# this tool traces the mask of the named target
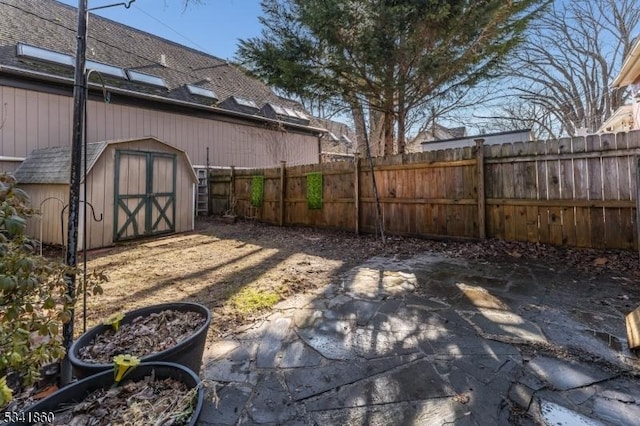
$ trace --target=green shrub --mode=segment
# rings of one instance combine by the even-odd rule
[[[42,366],[60,359],[64,356],[62,337],[63,324],[70,320],[75,298],[67,294],[66,274],[75,274],[77,271],[70,268],[60,261],[50,260],[36,254],[36,242],[25,235],[26,218],[34,214],[33,210],[28,207],[28,197],[22,190],[18,189],[14,178],[7,174],[0,174],[0,378],[19,376],[22,386],[28,386],[37,381]],[[104,275],[95,273],[87,280],[94,294],[101,292],[100,283],[107,279]],[[8,401],[0,405],[0,410]]]

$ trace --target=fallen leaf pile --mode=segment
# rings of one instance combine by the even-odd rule
[[[185,312],[170,310],[165,310],[161,312],[138,317],[128,324],[122,324],[116,332],[109,328],[105,333],[97,335],[91,344],[79,349],[79,357],[88,363],[111,363],[115,355],[128,354],[140,357],[165,350],[190,336],[205,322],[205,318],[197,312]]]
[[[387,256],[410,257],[425,251],[440,253],[453,257],[486,261],[510,259],[517,262],[540,261],[546,265],[560,269],[571,267],[587,273],[598,274],[605,272],[635,277],[640,277],[640,270],[637,251],[633,251],[559,247],[546,244],[494,239],[487,239],[483,241],[465,241],[443,240],[439,241],[416,238],[393,236],[386,235],[386,244],[382,244],[381,239],[371,234],[356,235],[350,232],[299,227],[279,227],[258,223],[254,223],[249,226],[240,222],[235,225],[216,225],[215,232],[219,237],[240,237],[257,243],[264,242],[271,246],[283,246],[292,251],[299,250],[305,252],[311,251],[318,255],[333,257],[338,256],[348,265],[353,265],[373,256]]]
[[[97,426],[116,425],[161,425],[165,426],[187,424],[193,412],[192,403],[196,392],[180,381],[169,378],[155,381],[151,374],[142,380],[128,382],[120,386],[107,389],[100,389],[92,392],[86,396],[84,400],[74,405],[68,406],[66,410],[56,412],[55,419],[52,425],[93,425]],[[37,426],[45,423],[36,423]]]

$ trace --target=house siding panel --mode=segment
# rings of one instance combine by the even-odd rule
[[[38,92],[27,91],[25,96],[26,100],[26,113],[21,119],[21,126],[26,128],[26,138],[25,143],[19,146],[19,156],[25,156],[33,150],[39,148],[45,148],[49,146],[48,141],[45,139],[40,147],[39,135],[40,131],[39,126]]]
[[[119,104],[109,104],[91,99],[88,104],[87,142],[153,136],[186,151],[194,165],[206,165],[206,147],[210,150],[209,159],[212,166],[260,167],[277,166],[282,159],[290,165],[318,163],[318,141],[316,136],[280,130],[197,117],[171,112],[157,111]],[[48,94],[23,89],[0,86],[0,98],[4,106],[3,117],[4,125],[0,131],[0,156],[25,157],[34,149],[70,145],[72,137],[72,98],[64,95]]]
[[[0,155],[25,157],[27,152],[26,148],[27,134],[27,119],[26,121],[28,107],[27,102],[27,95],[26,91],[15,89],[13,100],[15,103],[15,110],[11,106],[11,98],[6,106],[8,116],[12,117],[13,127],[12,137],[7,139],[6,141],[13,150],[12,152],[6,152],[3,150]],[[31,104],[29,110],[33,112],[33,107]]]
[[[48,131],[48,139],[51,140],[51,139],[56,140],[60,132],[59,127],[60,129],[61,124],[59,104],[60,104],[58,97],[44,102],[47,107],[49,102],[54,106],[48,109],[47,112],[48,126],[46,126],[46,131]]]
[[[14,96],[15,90],[11,89],[12,90],[0,90],[0,144],[5,147],[5,139],[6,141],[6,145],[9,145],[9,141],[13,141],[14,116],[15,112],[13,108],[10,112],[8,106],[9,102],[14,102],[13,98]],[[0,167],[5,167],[4,165],[0,160]],[[0,169],[0,170],[4,170],[4,168]]]
[[[49,135],[54,129],[49,124],[49,116],[51,108],[49,106],[49,101],[47,93],[36,93],[37,113],[37,121],[34,123],[32,122],[30,127],[35,125],[36,134],[34,139],[29,141],[29,151],[35,148],[31,148],[32,144],[37,146],[41,144],[45,147],[49,147]]]

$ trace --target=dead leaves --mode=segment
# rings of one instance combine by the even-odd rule
[[[206,321],[198,312],[186,312],[166,310],[161,312],[135,318],[131,323],[121,325],[116,333],[111,329],[95,338],[92,344],[79,349],[79,357],[87,362],[96,363],[110,364],[114,356],[122,354],[128,354],[140,357],[168,349],[191,335]]]
[[[593,261],[593,265],[596,266],[602,266],[606,265],[609,261],[606,257],[598,257]]]
[[[183,382],[169,378],[161,380],[156,380],[150,375],[141,380],[128,382],[115,388],[95,390],[86,396],[84,400],[70,407],[65,411],[56,412],[54,425],[115,425],[119,424],[170,425],[186,424],[192,415],[192,400],[195,395],[194,389],[190,389]]]

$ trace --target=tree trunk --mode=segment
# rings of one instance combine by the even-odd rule
[[[401,90],[399,94],[398,104],[397,125],[397,144],[398,154],[405,154],[407,149],[406,144],[406,117],[407,113],[404,104],[404,100],[403,91]]]
[[[382,211],[374,170],[370,141],[367,132],[365,119],[361,103],[353,95],[348,97],[345,97],[351,106],[353,114],[354,122],[356,129],[361,129],[363,137],[363,152],[366,156],[369,169],[371,176],[375,202],[376,204],[376,216],[377,228],[380,233],[382,244],[386,243],[384,228],[384,222],[382,216]],[[372,114],[370,112],[370,123]]]
[[[395,88],[394,67],[391,65],[387,65],[385,72],[384,97],[381,102],[382,110],[384,117],[383,123],[384,139],[384,155],[389,156],[395,154],[394,143],[394,116]]]
[[[356,136],[356,140],[352,142],[354,143],[353,150],[358,153],[362,156],[366,155],[367,150],[366,145],[366,128],[363,109],[361,104],[357,100],[353,99],[346,99],[350,107],[354,124]]]
[[[369,130],[368,134],[370,151],[372,156],[380,156],[384,155],[384,116],[379,110],[373,109],[370,105],[369,110]]]
[[[387,110],[383,113],[384,115],[383,127],[384,133],[384,155],[389,156],[394,155],[394,118],[392,113]]]

